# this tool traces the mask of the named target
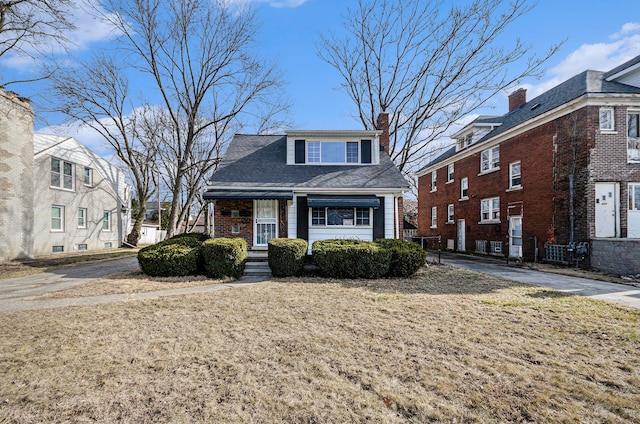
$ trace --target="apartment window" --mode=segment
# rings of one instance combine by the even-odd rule
[[[66,189],[73,190],[74,186],[74,166],[72,163],[64,161],[60,159],[55,158],[51,158],[51,186],[53,187],[62,188]]]
[[[78,244],[77,246],[77,250],[80,251],[86,251],[87,249],[87,244]]]
[[[64,231],[64,206],[52,206],[51,213],[51,231]]]
[[[108,211],[104,211],[103,214],[103,222],[102,229],[105,231],[110,231],[111,229],[111,213]]]
[[[370,212],[369,208],[356,208],[356,226],[369,226],[370,224]]]
[[[234,218],[238,218],[240,217],[240,213],[239,210],[232,210],[231,213],[231,217]]]
[[[354,142],[335,141],[328,142],[311,141],[307,143],[307,163],[327,163],[331,164],[354,163],[359,163],[359,154],[360,142]]]
[[[437,228],[437,207],[435,206],[434,205],[431,209],[431,228]]]
[[[315,207],[316,208],[312,208],[312,225],[317,226],[322,226],[326,225],[326,213],[325,208],[321,208]]]
[[[628,162],[634,162],[632,163],[640,162],[640,111],[635,111],[627,113],[627,135],[628,143],[627,147],[628,157]]]
[[[499,168],[499,146],[482,151],[481,156],[481,172],[487,172]]]
[[[520,188],[521,186],[521,163],[522,162],[518,161],[510,164],[510,184],[509,188]]]
[[[600,108],[599,115],[600,116],[599,120],[599,124],[600,130],[605,131],[614,131],[614,112],[613,108]]]
[[[86,228],[87,220],[87,209],[85,208],[79,208],[78,210],[78,214],[77,219],[78,217],[77,226],[79,228]]]
[[[103,245],[104,248],[112,248],[112,243],[110,242],[105,242]]]
[[[371,226],[371,208],[355,208],[333,207],[315,207],[311,209],[311,226]]]
[[[447,223],[454,223],[454,204],[449,204],[447,210]]]
[[[240,225],[236,224],[233,224],[231,228],[231,233],[234,234],[239,234],[240,232]]]
[[[60,245],[54,245],[56,246],[52,246],[52,252],[55,253],[59,253],[64,252],[64,246]]]
[[[93,182],[92,173],[92,169],[88,167],[84,167],[84,185],[87,186],[92,186]]]
[[[437,189],[437,171],[432,171],[431,176],[431,191],[436,191]]]
[[[468,199],[468,177],[465,177],[461,179],[460,190],[460,198],[463,199]]]
[[[495,222],[500,220],[500,200],[498,196],[494,198],[482,199],[481,202],[481,222]]]
[[[453,182],[454,180],[454,164],[449,164],[447,168],[447,182]]]

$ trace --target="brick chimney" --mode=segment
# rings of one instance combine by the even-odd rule
[[[380,150],[383,150],[389,154],[390,141],[389,130],[389,113],[383,112],[378,115],[377,119],[376,128],[377,130],[382,131],[382,134],[379,136]]]
[[[527,90],[523,88],[518,89],[508,96],[509,102],[509,112],[513,111],[522,105],[526,103],[526,92]]]

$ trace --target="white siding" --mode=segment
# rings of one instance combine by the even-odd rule
[[[346,227],[324,228],[317,228],[309,227],[309,249],[308,253],[311,253],[311,248],[314,241],[326,239],[356,239],[366,241],[373,241],[373,227],[367,227],[362,228],[354,227]]]
[[[288,208],[288,238],[297,238],[297,198],[294,193],[292,204]]]
[[[295,141],[292,139],[287,138],[287,143],[286,141],[287,149],[287,156],[286,161],[287,165],[294,165],[295,163]]]
[[[394,212],[394,195],[385,195],[384,198],[385,227],[385,238],[394,238],[395,231]]]

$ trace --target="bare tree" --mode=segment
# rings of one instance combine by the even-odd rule
[[[273,99],[281,83],[280,75],[273,68],[256,59],[252,47],[256,26],[253,12],[225,2],[206,0],[178,0],[169,2],[160,0],[105,0],[102,5],[103,15],[122,35],[122,44],[134,69],[152,77],[154,92],[159,95],[159,106],[165,115],[164,128],[169,128],[170,133],[162,132],[171,148],[162,147],[160,151],[172,151],[167,168],[171,170],[172,203],[169,220],[168,237],[175,233],[180,219],[183,179],[193,165],[194,153],[201,141],[208,138],[205,134],[214,134],[215,138],[208,151],[215,151],[244,113],[250,113],[253,105]],[[196,159],[209,163],[215,154]],[[201,169],[207,173],[208,165]]]
[[[462,118],[487,105],[489,99],[520,82],[525,77],[540,75],[543,64],[559,49],[558,45],[551,47],[543,57],[527,54],[529,47],[516,38],[510,48],[500,46],[498,42],[505,42],[505,30],[532,7],[524,0],[515,0],[507,5],[503,0],[476,0],[460,5],[449,6],[449,2],[434,0],[359,0],[357,8],[348,10],[344,24],[346,36],[322,35],[317,47],[319,56],[339,72],[342,79],[342,86],[357,108],[357,117],[367,129],[375,129],[377,113],[390,112],[390,155],[401,170],[408,174],[413,166],[419,164],[432,142],[446,135],[451,126]]]
[[[44,46],[56,45],[61,46],[68,42],[66,35],[68,31],[74,29],[74,24],[68,20],[73,0],[0,0],[0,58],[10,54],[24,55],[36,59],[48,54]],[[32,81],[35,79],[20,81],[0,81],[3,84]]]
[[[140,238],[140,229],[146,213],[146,204],[153,192],[154,185],[153,174],[158,148],[153,144],[154,140],[147,137],[147,133],[139,130],[137,122],[144,119],[145,109],[134,110],[130,102],[129,84],[121,67],[109,57],[97,56],[89,63],[56,74],[52,80],[53,89],[60,101],[59,107],[71,120],[85,124],[99,133],[107,142],[119,158],[127,167],[135,188],[139,205],[136,214],[132,217],[135,221],[132,230],[127,237],[127,242],[136,246]]]

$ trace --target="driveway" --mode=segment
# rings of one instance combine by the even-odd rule
[[[589,297],[594,299],[603,300],[637,308],[640,308],[640,287],[583,278],[567,276],[551,273],[520,268],[512,265],[507,265],[505,261],[482,257],[443,252],[441,256],[442,263],[465,269],[489,274],[520,282],[548,288],[567,293]],[[429,260],[434,260],[431,253]]]

